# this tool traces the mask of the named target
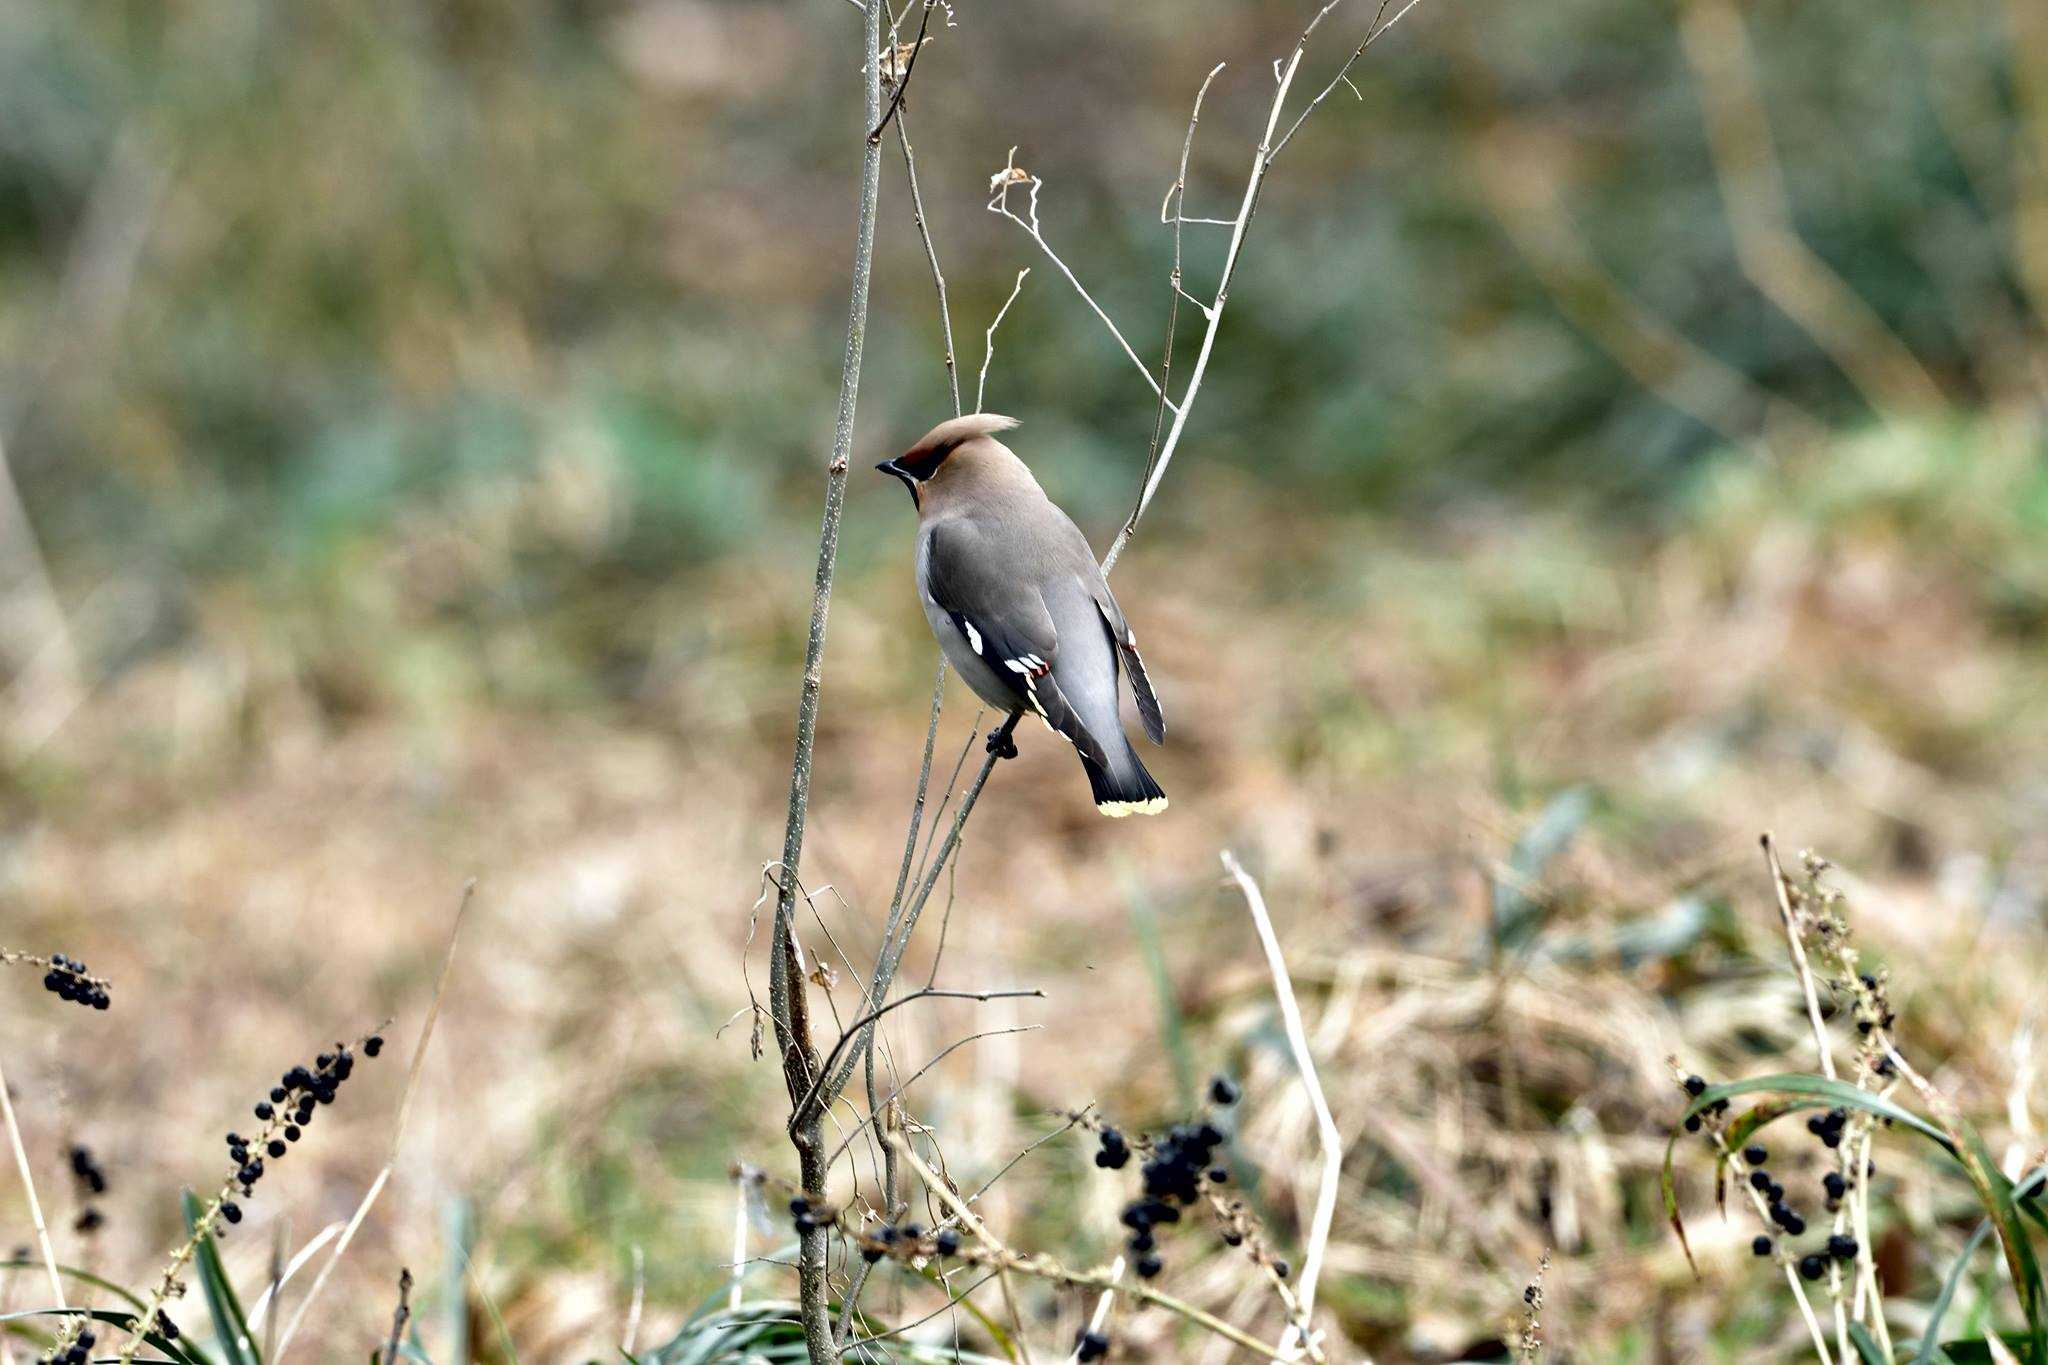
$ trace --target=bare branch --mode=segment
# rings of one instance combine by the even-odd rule
[[[1158,462],[1171,382],[1173,351],[1180,299],[1187,298],[1203,311],[1205,318],[1212,316],[1212,309],[1189,296],[1183,287],[1183,226],[1188,220],[1183,216],[1188,165],[1203,102],[1211,85],[1226,63],[1217,63],[1204,78],[1192,107],[1177,175],[1162,204],[1161,219],[1167,222],[1166,207],[1172,205],[1173,262],[1170,274],[1171,297],[1162,350],[1160,396],[1144,472],[1140,480],[1141,494]],[[1141,499],[1134,506],[1114,541],[1104,564],[1111,567],[1135,528],[1141,509]]]
[[[1327,86],[1313,98],[1274,147],[1270,157],[1277,157],[1311,115],[1334,90],[1339,83],[1345,84],[1357,94],[1356,87],[1349,84],[1349,72],[1369,47],[1405,17],[1422,0],[1407,0],[1391,19],[1384,19],[1390,0],[1383,0],[1365,38],[1353,51]],[[1317,24],[1335,5],[1326,6],[1301,37],[1304,45]]]
[[[1267,1359],[1284,1359],[1271,1347],[1198,1307],[1141,1284],[1127,1283],[1111,1277],[1110,1271],[1076,1272],[1044,1256],[1024,1256],[1007,1247],[946,1183],[925,1164],[900,1135],[891,1135],[903,1157],[933,1193],[983,1245],[1007,1283],[1007,1274],[1012,1271],[1069,1285],[1112,1290],[1175,1313],[1205,1329]]]
[[[905,166],[913,218],[925,250],[935,287],[944,343],[944,360],[955,416],[962,412],[955,350],[946,281],[941,270],[932,235],[929,229],[918,181],[914,154],[907,130],[907,117],[899,111],[896,124]]]
[[[807,815],[825,639],[852,444],[874,253],[881,151],[879,138],[863,137],[860,193],[847,327],[832,451],[829,463],[797,724],[774,926],[770,941],[770,1011],[787,1088],[794,1101],[812,1083],[811,1048],[804,1011],[805,983],[790,972],[797,885]],[[799,1306],[811,1365],[829,1365],[837,1359],[827,1306],[827,1244],[824,1229],[810,1228],[799,1239]],[[877,0],[868,0],[859,33],[864,89],[863,131],[880,128],[882,114],[880,49],[884,6]],[[824,1138],[817,1112],[791,1132],[805,1192],[822,1197],[827,1173],[820,1162]]]
[[[1044,998],[1044,992],[1035,988],[977,992],[926,988],[922,988],[872,1010],[846,1026],[834,1047],[818,1070],[819,1076],[793,1111],[789,1126],[798,1127],[812,1116],[812,1105],[828,1102],[819,1089],[823,1076],[829,1073],[848,1047],[874,1023],[897,1008],[926,998],[966,999],[984,1002],[999,999],[1028,998]]]
[[[985,335],[985,353],[978,380],[975,410],[979,412],[984,410],[983,405],[986,381],[992,359],[995,334],[1008,310],[1020,293],[1022,284],[1030,272],[1028,267],[1019,271],[1010,293],[990,324]]]
[[[1012,146],[1005,168],[991,177],[988,210],[1018,224],[1031,237],[1108,329],[1125,354],[1137,368],[1155,394],[1164,394],[1161,386],[1110,317],[1046,240],[1041,231],[1038,213],[1038,197],[1043,181],[1014,164],[1016,148]],[[1013,188],[1027,187],[1028,197],[1026,216],[1020,216],[1010,207],[1008,196]]]
[[[935,0],[925,0],[918,33],[907,59],[903,64],[900,76],[896,76],[894,71],[895,55],[893,51],[887,56],[895,89],[889,105],[880,122],[869,134],[868,141],[871,145],[878,144],[890,120],[896,116],[906,96],[917,58],[926,40],[930,15],[935,5]],[[885,60],[879,53],[875,59],[879,62]]]

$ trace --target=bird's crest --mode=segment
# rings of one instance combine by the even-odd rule
[[[900,464],[913,469],[934,467],[957,447],[967,441],[1009,430],[1019,426],[1017,419],[994,413],[975,413],[951,419],[935,427],[898,459]]]

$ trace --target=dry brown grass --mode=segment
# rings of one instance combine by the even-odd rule
[[[1088,810],[1069,756],[1040,741],[1000,773],[965,845],[941,984],[1043,987],[1050,1001],[922,1006],[891,1017],[890,1054],[907,1070],[973,1027],[1042,1025],[956,1053],[921,1086],[917,1105],[962,1180],[992,1171],[1070,1106],[1097,1100],[1133,1124],[1181,1113],[1134,909],[1154,916],[1195,1075],[1225,1065],[1250,1079],[1241,1150],[1264,1170],[1258,1198],[1284,1245],[1314,1196],[1310,1121],[1273,1034],[1270,988],[1240,908],[1212,871],[1223,845],[1252,861],[1271,899],[1349,1151],[1324,1311],[1383,1361],[1445,1359],[1520,1327],[1522,1288],[1551,1251],[1543,1329],[1557,1360],[1765,1358],[1796,1349],[1796,1328],[1746,1262],[1748,1227],[1710,1216],[1705,1178],[1683,1180],[1702,1281],[1664,1230],[1652,1191],[1675,1101],[1661,1059],[1673,1052],[1724,1077],[1782,1068],[1801,1035],[1753,838],[1766,825],[1851,869],[1865,948],[1889,955],[1916,1052],[2002,1149],[2016,1034],[2038,1004],[2044,703],[2036,638],[2006,622],[1998,588],[2017,562],[1972,516],[2007,448],[1986,434],[1968,449],[1977,481],[1952,497],[1929,475],[1904,498],[1830,499],[1827,462],[1786,481],[1737,473],[1675,534],[1595,529],[1560,513],[1476,518],[1409,531],[1254,515],[1241,538],[1140,544],[1121,570],[1173,727],[1156,769],[1176,800],[1169,818],[1109,824]],[[96,1268],[135,1281],[174,1243],[175,1186],[211,1173],[220,1129],[305,1036],[424,1006],[452,895],[474,873],[482,894],[406,1152],[302,1359],[360,1360],[388,1327],[398,1264],[422,1276],[415,1309],[430,1345],[443,1327],[443,1205],[466,1195],[480,1224],[468,1311],[479,1353],[496,1350],[486,1297],[530,1361],[608,1350],[627,1313],[631,1246],[646,1250],[648,1341],[718,1281],[731,1230],[730,1161],[780,1162],[775,1075],[748,1056],[743,973],[749,915],[779,816],[803,575],[765,554],[624,607],[622,624],[668,621],[652,684],[628,705],[519,707],[419,681],[448,639],[342,616],[330,637],[383,640],[346,664],[356,701],[334,710],[333,658],[289,644],[295,629],[223,588],[200,634],[104,686],[54,745],[12,767],[4,883],[12,943],[79,953],[124,987],[111,1014],[82,1019],[25,991],[0,995],[22,1123],[47,1170],[71,1134],[89,1139],[116,1186]],[[929,666],[903,572],[858,571],[836,603],[806,883],[855,962],[869,957],[902,834]],[[273,1217],[301,1240],[350,1211],[381,1157],[398,1079],[374,1071],[228,1246],[230,1269],[260,1284]],[[1080,1260],[1113,1247],[1115,1197],[1071,1141],[1039,1151],[989,1197],[985,1218]],[[1902,1232],[1897,1297],[1924,1295],[1938,1248],[1959,1241],[1959,1213],[1909,1179],[1887,1221]],[[1588,828],[1533,877],[1508,871],[1510,851],[1552,795],[1582,781],[1601,792]],[[1239,1264],[1178,1257],[1171,1288],[1219,1313],[1254,1312]],[[1621,945],[1683,896],[1724,908],[1678,948],[1625,960]],[[1526,953],[1496,954],[1489,928],[1503,883],[1540,905],[1543,931]],[[1169,1322],[1119,1313],[1119,1340],[1167,1359]],[[1221,508],[1237,492],[1194,470],[1188,505]],[[956,698],[941,735],[947,761],[972,715]],[[850,1018],[859,975],[842,969],[833,1002]],[[829,961],[834,950],[813,918],[802,941]],[[470,642],[518,660],[531,641]],[[1876,438],[1840,460],[1895,458]]]

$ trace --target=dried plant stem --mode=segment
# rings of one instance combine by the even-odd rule
[[[956,416],[962,412],[956,356],[946,282],[942,272],[921,195],[914,154],[907,129],[907,119],[899,108],[895,121],[905,167],[913,219],[923,244],[934,283],[944,345],[944,361],[953,408]]]
[[[67,1305],[53,1248],[34,1184],[30,1165],[6,1084],[4,1073],[0,1073],[0,1120],[4,1120],[8,1137],[22,1182],[41,1256],[50,1281],[54,1307],[61,1310]]]
[[[1016,148],[1012,146],[1005,170],[997,174],[988,206],[989,210],[1014,222],[1027,233],[1109,331],[1125,355],[1137,369],[1149,388],[1167,402],[1162,387],[1113,321],[1043,235],[1038,216],[1038,195],[1043,182],[1015,165]],[[1021,216],[1009,207],[1008,196],[1011,189],[1020,186],[1026,187],[1027,209]]]
[[[1291,125],[1285,138],[1276,143],[1273,137],[1311,35],[1341,0],[1329,0],[1303,31],[1291,53],[1277,71],[1277,87],[1247,179],[1238,212],[1229,223],[1232,232],[1212,299],[1201,308],[1207,322],[1188,382],[1177,404],[1165,395],[1164,385],[1155,385],[1164,406],[1173,410],[1173,419],[1163,442],[1158,444],[1131,515],[1115,539],[1103,563],[1105,573],[1114,566],[1167,472],[1206,374],[1250,224],[1256,212],[1266,177],[1277,155],[1329,91],[1318,96]],[[996,210],[1021,223],[1044,246],[1036,225],[1037,179],[1030,178],[1033,210],[1028,224],[1005,209]],[[1375,24],[1351,58],[1353,62],[1390,24]],[[1400,13],[1405,14],[1418,0],[1412,0]]]
[[[831,1102],[824,1094],[826,1077],[833,1067],[880,1018],[900,1007],[924,999],[963,999],[981,1002],[1025,997],[1044,998],[1043,990],[1033,989],[974,991],[922,988],[876,1008],[847,1025],[809,1087],[794,1109],[790,1123],[793,1128],[813,1116],[815,1106],[821,1109]]]
[[[992,320],[985,333],[985,352],[977,383],[976,411],[983,411],[986,381],[992,359],[995,334],[1008,311],[1020,293],[1022,284],[1030,272],[1029,267],[1019,270],[1009,295]]]
[[[1289,1045],[1316,1119],[1322,1161],[1318,1192],[1296,1296],[1299,1304],[1298,1318],[1282,1337],[1279,1350],[1284,1357],[1302,1348],[1313,1358],[1321,1358],[1311,1332],[1316,1289],[1334,1217],[1341,1173],[1342,1139],[1326,1099],[1309,1045],[1290,975],[1259,886],[1227,849],[1220,854],[1223,866],[1244,896],[1266,957]]]
[[[409,1269],[402,1267],[398,1284],[399,1288],[398,1302],[393,1313],[391,1330],[381,1359],[383,1365],[395,1365],[400,1358],[400,1346],[405,1327],[410,1317],[409,1297],[413,1282]]]
[[[476,882],[473,878],[465,885],[450,931],[437,978],[435,990],[416,1042],[383,1165],[336,1240],[334,1247],[280,1337],[268,1365],[280,1365],[301,1326],[393,1173],[396,1158],[418,1090],[428,1049],[452,976],[461,930],[475,898]]]
[[[1789,884],[1780,862],[1772,835],[1766,831],[1760,841],[1770,872],[1791,956],[1802,990],[1823,1074],[1829,1080],[1838,1079],[1819,1005],[1817,988],[1804,948],[1795,913],[1790,900]]]
[[[878,144],[889,121],[897,115],[907,95],[908,86],[913,75],[916,61],[926,41],[930,16],[938,0],[925,0],[922,9],[919,31],[899,74],[896,70],[896,56],[894,40],[896,29],[892,24],[892,49],[885,57],[877,51],[875,59],[878,64],[886,59],[895,89],[881,121],[868,135],[870,145]]]
[[[1009,1275],[1008,1250],[947,1182],[930,1170],[916,1154],[905,1137],[899,1133],[890,1133],[886,1139],[933,1193],[953,1214],[963,1226],[997,1257],[998,1280],[1016,1336],[1016,1343],[1027,1363],[1031,1358],[1021,1317],[1016,1304]]]
[[[1849,1202],[1852,1216],[1852,1230],[1859,1248],[1853,1317],[1868,1323],[1876,1333],[1879,1344],[1888,1360],[1895,1355],[1876,1275],[1876,1264],[1869,1219],[1869,1179],[1861,1173],[1868,1171],[1874,1132],[1872,1126],[1865,1124],[1855,1159],[1855,1169],[1859,1174]]]
[[[786,1085],[794,1105],[815,1074],[802,979],[791,970],[795,911],[822,679],[822,661],[853,436],[873,261],[882,142],[868,133],[881,127],[881,37],[884,5],[872,0],[864,8],[859,34],[864,91],[860,191],[847,328],[805,654],[773,933],[770,937],[770,1013]],[[830,1365],[837,1360],[827,1305],[827,1239],[823,1228],[810,1228],[800,1235],[798,1259],[799,1310],[811,1365]],[[815,1115],[791,1133],[804,1191],[822,1200],[828,1172],[824,1166],[822,1120]]]
[[[1173,260],[1169,278],[1169,306],[1162,347],[1160,393],[1144,472],[1140,480],[1141,493],[1156,466],[1165,428],[1168,394],[1171,390],[1173,353],[1181,299],[1186,295],[1183,286],[1183,256],[1186,182],[1192,147],[1204,100],[1216,76],[1224,69],[1225,63],[1218,62],[1204,78],[1193,103],[1176,178],[1162,203],[1161,222],[1170,222],[1173,229]],[[1138,506],[1134,500],[1133,509],[1117,539],[1125,540],[1135,528]],[[1111,562],[1120,550],[1113,546]],[[1169,204],[1173,213],[1170,220],[1166,217]]]

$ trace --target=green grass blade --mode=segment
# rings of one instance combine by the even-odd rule
[[[1756,1094],[1780,1097],[1776,1101],[1757,1105],[1749,1113],[1732,1120],[1732,1131],[1741,1130],[1745,1139],[1770,1122],[1804,1108],[1855,1107],[1889,1119],[1923,1135],[1954,1156],[1954,1149],[1943,1130],[1897,1105],[1845,1083],[1800,1073],[1781,1073],[1709,1087],[1693,1099],[1674,1126],[1666,1149],[1661,1178],[1661,1192],[1665,1214],[1696,1276],[1697,1270],[1676,1199],[1674,1166],[1677,1142],[1684,1135],[1683,1121],[1704,1111],[1720,1100]]]
[[[1935,1301],[1932,1305],[1919,1349],[1914,1358],[1914,1365],[1933,1365],[1941,1351],[1939,1343],[1939,1327],[1974,1255],[1994,1229],[1992,1223],[1987,1219],[1978,1225],[1952,1266]]]
[[[139,1319],[137,1314],[107,1310],[89,1310],[73,1307],[61,1309],[28,1309],[0,1314],[0,1325],[6,1325],[46,1316],[82,1316],[117,1328],[125,1333],[135,1335],[135,1327]],[[202,1350],[182,1340],[172,1341],[152,1332],[140,1333],[146,1344],[160,1351],[179,1365],[217,1365]]]
[[[1966,1172],[1995,1224],[2028,1327],[2027,1359],[2034,1365],[2048,1365],[2048,1324],[2044,1324],[2043,1281],[2029,1235],[2019,1213],[2012,1183],[2003,1177],[1981,1139],[1972,1131],[1967,1137],[1961,1157]]]
[[[1892,1363],[1861,1323],[1852,1323],[1847,1327],[1850,1337],[1865,1365],[1892,1365]]]
[[[99,1277],[89,1272],[60,1264],[57,1268],[60,1274],[115,1295],[132,1306],[138,1313],[146,1307],[145,1302],[123,1286]],[[29,1259],[0,1260],[0,1270],[42,1269],[42,1261]]]
[[[1689,1104],[1667,1144],[1661,1184],[1666,1213],[1691,1265],[1693,1260],[1675,1195],[1674,1161],[1684,1119],[1701,1113],[1719,1101],[1757,1093],[1776,1097],[1776,1103],[1756,1106],[1765,1116],[1750,1124],[1748,1114],[1734,1121],[1748,1135],[1777,1118],[1804,1108],[1839,1107],[1869,1112],[1928,1139],[1956,1162],[1973,1187],[1999,1238],[2028,1327],[2027,1356],[2032,1365],[2048,1365],[2048,1328],[2044,1328],[2044,1288],[2040,1267],[2023,1222],[2022,1208],[2031,1210],[2033,1177],[2028,1177],[2028,1191],[2022,1195],[1998,1170],[1977,1134],[1963,1127],[1954,1140],[1945,1129],[1889,1101],[1841,1081],[1798,1073],[1773,1075],[1708,1087]]]
[[[209,1234],[198,1239],[195,1260],[196,1271],[204,1291],[219,1347],[228,1365],[261,1365],[242,1308],[226,1274],[214,1238]],[[190,1189],[182,1193],[183,1212],[188,1235],[195,1233],[204,1207]]]

